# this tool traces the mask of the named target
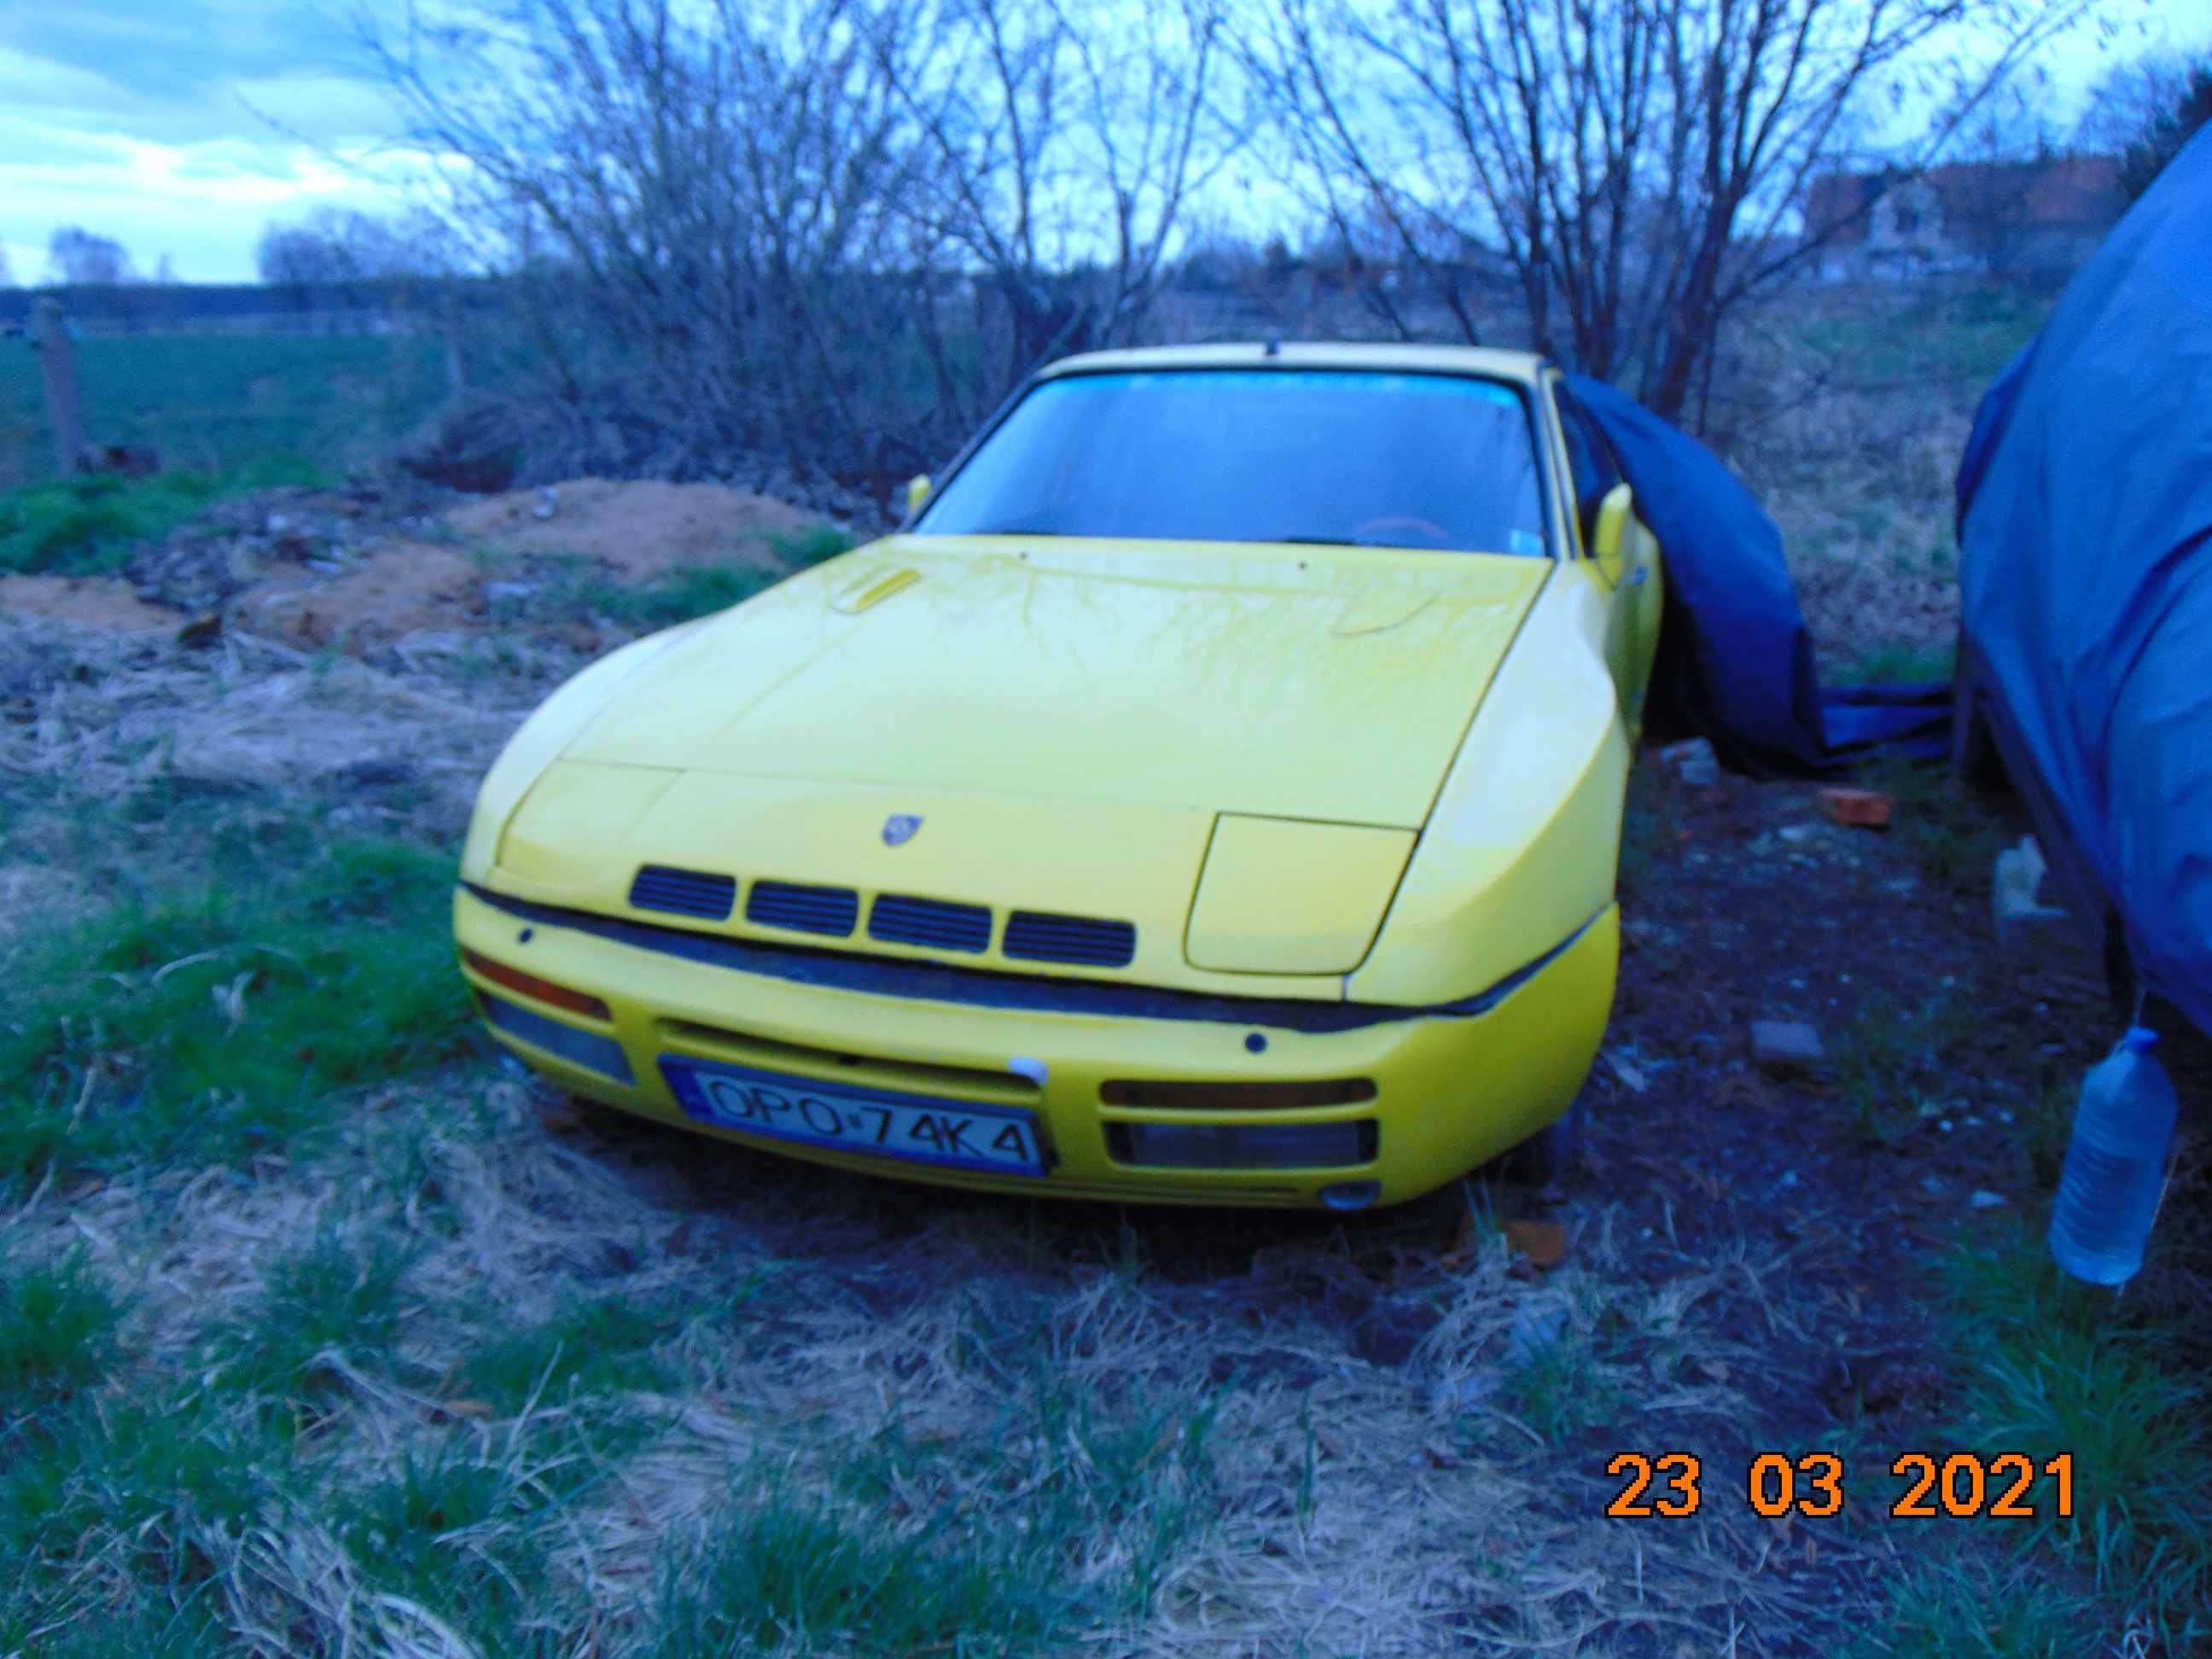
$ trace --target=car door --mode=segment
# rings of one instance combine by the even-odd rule
[[[1607,655],[1632,734],[1640,731],[1662,601],[1657,574],[1656,543],[1634,510],[1633,495],[1600,429],[1559,376],[1555,371],[1547,380],[1556,411],[1571,487],[1570,507],[1578,553],[1603,586],[1613,609],[1607,629]]]

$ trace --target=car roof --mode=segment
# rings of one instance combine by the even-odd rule
[[[1040,378],[1114,371],[1241,368],[1363,369],[1469,375],[1533,386],[1547,360],[1534,353],[1461,346],[1395,343],[1284,343],[1274,348],[1255,343],[1166,346],[1091,352],[1059,360],[1039,371]]]

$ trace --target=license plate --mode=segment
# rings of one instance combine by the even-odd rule
[[[658,1065],[685,1115],[704,1124],[878,1158],[987,1172],[1042,1176],[1046,1166],[1035,1115],[1028,1111],[828,1084],[723,1063],[662,1055]]]

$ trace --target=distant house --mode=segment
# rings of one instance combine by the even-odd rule
[[[1949,272],[1982,272],[2029,281],[2063,282],[2086,258],[2126,210],[2118,157],[2102,155],[2057,155],[2027,161],[1954,163],[1915,176],[1890,172],[1826,174],[1813,181],[1805,206],[1805,236],[1819,246],[1815,267],[1825,281],[1899,279]]]

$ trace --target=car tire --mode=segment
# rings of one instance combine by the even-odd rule
[[[2002,756],[1984,708],[1978,676],[1973,670],[1966,635],[1961,629],[1957,645],[1952,700],[1951,757],[1955,772],[1972,790],[1992,794],[2005,790],[2008,782]]]

